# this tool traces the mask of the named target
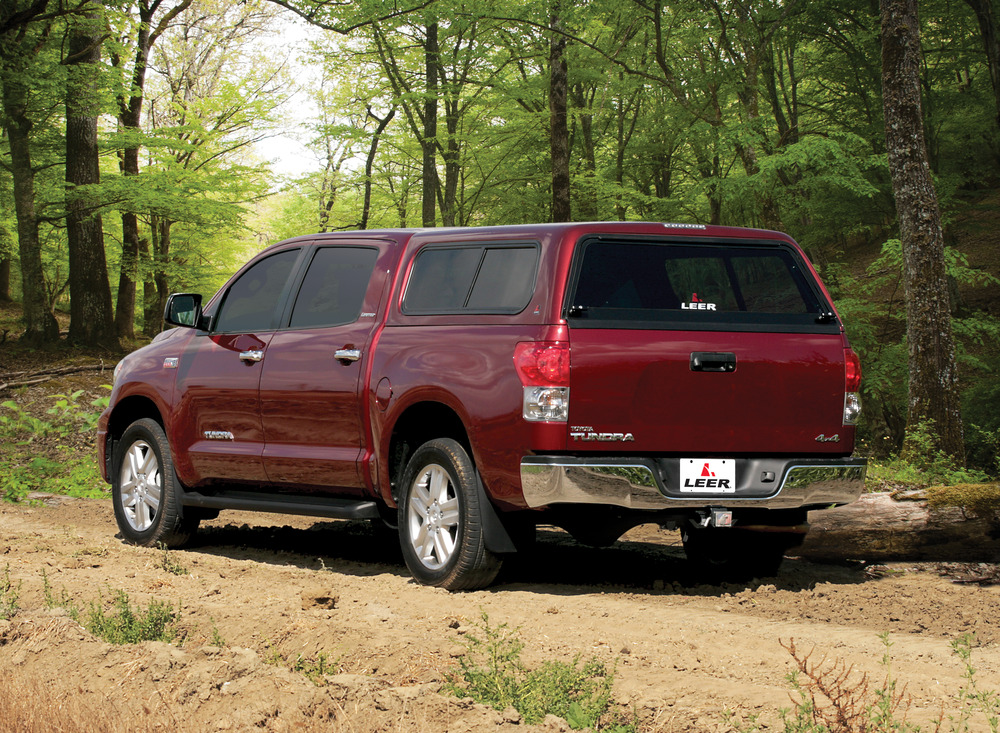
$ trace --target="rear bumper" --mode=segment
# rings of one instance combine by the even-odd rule
[[[671,489],[672,477],[677,475],[678,459],[540,457],[530,456],[522,459],[520,467],[522,489],[527,505],[534,508],[555,504],[591,504],[610,505],[643,510],[655,510],[712,506],[781,509],[844,504],[855,501],[863,492],[867,465],[866,459],[848,458],[823,458],[813,459],[791,458],[737,459],[737,485],[734,493],[683,494]]]

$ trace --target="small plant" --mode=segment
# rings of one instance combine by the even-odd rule
[[[221,648],[226,646],[226,641],[221,635],[214,618],[210,617],[212,632],[208,643],[212,646]]]
[[[19,609],[18,603],[21,584],[19,583],[15,586],[12,582],[10,576],[10,568],[8,563],[0,579],[0,620],[5,620],[9,619],[15,615]]]
[[[61,608],[65,609],[74,620],[79,621],[79,609],[64,587],[60,589],[58,597],[53,589],[45,570],[43,568],[42,573],[44,602],[47,609]]]
[[[146,641],[156,641],[171,642],[177,637],[175,626],[179,610],[175,610],[171,605],[158,600],[152,600],[145,611],[133,608],[128,595],[122,589],[114,592],[113,605],[114,613],[109,614],[100,602],[91,602],[83,625],[92,634],[112,644],[128,644]]]
[[[289,669],[291,671],[301,673],[317,686],[323,686],[326,682],[326,676],[336,674],[341,670],[342,657],[335,657],[326,652],[320,651],[314,660],[299,654],[293,662],[288,659],[277,649],[268,644],[265,660],[268,664]]]
[[[460,697],[468,697],[499,710],[514,707],[528,724],[538,724],[549,714],[564,718],[572,728],[622,732],[635,730],[635,724],[624,715],[612,709],[611,692],[614,674],[595,657],[581,665],[579,656],[570,663],[548,660],[535,670],[526,669],[520,658],[524,645],[518,636],[518,629],[511,629],[507,624],[491,625],[487,614],[483,612],[479,635],[470,632],[465,638],[466,653],[459,658],[460,674],[447,674],[446,691]]]
[[[880,635],[884,648],[882,660],[885,676],[881,685],[872,684],[867,674],[858,673],[841,661],[830,661],[825,656],[818,660],[813,659],[814,650],[807,653],[800,652],[792,641],[781,644],[793,658],[796,668],[787,678],[793,695],[794,708],[780,710],[784,733],[918,733],[922,728],[906,720],[911,700],[892,675],[889,651],[892,645],[886,632]],[[947,715],[950,733],[969,733],[971,720],[978,712],[983,715],[992,733],[997,733],[1000,722],[1000,695],[995,691],[978,689],[975,677],[975,670],[971,663],[971,651],[976,642],[973,634],[965,634],[952,642],[952,649],[965,667],[965,683],[955,697],[954,713]],[[759,733],[758,716],[751,717],[748,723],[739,723],[732,712],[726,711],[726,722],[740,733]],[[930,730],[944,731],[945,717],[943,712]]]
[[[189,570],[177,561],[171,556],[169,548],[164,543],[159,543],[159,547],[162,551],[160,567],[167,572],[174,575],[187,575]]]

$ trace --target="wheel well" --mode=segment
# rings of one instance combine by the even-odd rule
[[[395,423],[390,441],[388,459],[388,469],[393,500],[397,499],[397,487],[409,458],[418,447],[427,441],[439,438],[450,438],[460,443],[474,462],[472,450],[467,431],[461,419],[452,409],[442,403],[432,402],[425,402],[410,406]]]
[[[163,420],[160,412],[154,402],[146,397],[138,396],[134,396],[123,399],[119,402],[111,416],[108,425],[108,434],[111,439],[117,440],[132,423],[143,418],[151,418],[163,426]]]

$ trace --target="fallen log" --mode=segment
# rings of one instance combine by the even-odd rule
[[[0,375],[0,391],[16,387],[27,386],[44,382],[56,377],[68,374],[89,371],[105,371],[108,367],[103,361],[97,364],[79,365],[39,370],[31,372],[23,371]]]
[[[1000,562],[1000,528],[994,520],[975,517],[958,507],[929,507],[926,500],[897,500],[889,493],[864,494],[855,504],[809,513],[810,529],[802,546],[789,553],[811,559],[830,561],[847,559],[961,562]]]

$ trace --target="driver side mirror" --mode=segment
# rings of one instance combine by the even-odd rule
[[[164,311],[163,320],[168,324],[176,326],[195,328],[202,328],[202,314],[201,306],[202,298],[201,294],[181,293],[176,293],[169,296]]]

